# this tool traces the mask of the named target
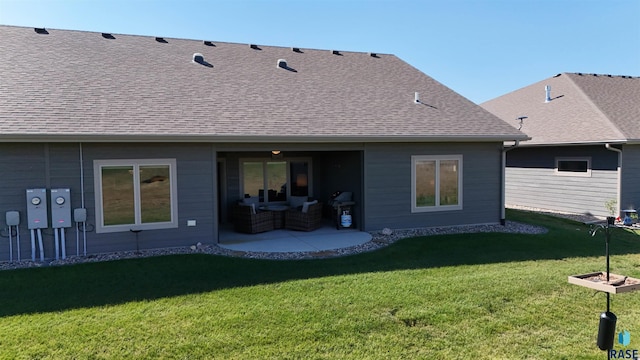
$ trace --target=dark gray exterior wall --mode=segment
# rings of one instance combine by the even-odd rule
[[[622,163],[622,172],[621,187],[622,191],[621,198],[621,209],[633,209],[640,210],[640,145],[626,145],[621,149],[623,150]]]
[[[95,224],[95,202],[93,160],[124,159],[152,159],[163,158],[176,159],[178,190],[178,228],[141,231],[137,246],[135,234],[130,232],[101,233],[87,232],[88,254],[128,250],[187,246],[198,243],[217,243],[218,225],[218,188],[216,182],[216,174],[219,160],[225,177],[221,189],[224,210],[239,199],[239,158],[268,156],[270,149],[281,148],[286,157],[304,157],[313,159],[313,196],[325,203],[336,190],[353,191],[356,204],[353,215],[356,227],[362,230],[379,230],[386,227],[394,229],[469,224],[498,223],[500,219],[500,175],[501,143],[373,144],[288,144],[284,149],[279,144],[178,144],[156,143],[143,144],[123,143],[118,144],[102,143],[0,143],[0,165],[3,169],[2,185],[0,189],[0,216],[10,210],[19,210],[23,219],[20,227],[22,259],[31,258],[29,232],[26,225],[26,203],[25,188],[71,188],[72,209],[81,207],[84,193],[84,206],[88,212],[88,229],[93,231]],[[463,209],[459,211],[411,213],[411,155],[463,155]],[[45,256],[50,259],[53,255],[53,231],[47,228],[44,232]],[[66,229],[67,255],[75,254],[75,228]],[[0,260],[8,260],[8,246],[0,246]],[[84,192],[81,187],[80,145],[82,148],[82,165]],[[187,227],[187,220],[196,220],[197,226]]]
[[[520,147],[507,152],[506,181],[506,206],[514,205],[574,213],[581,213],[604,217],[609,214],[604,205],[609,200],[617,198],[617,153],[606,149],[603,145],[592,146],[536,147]],[[555,161],[557,157],[586,157],[591,159],[591,176],[563,176],[555,173]]]
[[[501,143],[446,143],[424,144],[413,143],[411,144],[369,144],[365,146],[364,159],[364,199],[366,210],[364,217],[364,230],[371,231],[382,229],[386,227],[394,229],[471,224],[500,223],[501,165]],[[411,159],[412,155],[463,155],[463,210],[453,211],[411,213]]]
[[[176,145],[164,144],[88,144],[83,144],[84,199],[88,217],[87,248],[87,253],[98,253],[136,249],[135,233],[122,232],[99,234],[95,233],[93,160],[175,158],[177,165],[179,227],[174,229],[151,230],[139,232],[139,249],[187,246],[197,242],[212,243],[217,241],[217,224],[214,220],[216,198],[215,185],[215,151],[211,145],[187,144]],[[20,227],[22,259],[31,259],[30,234],[26,224],[26,199],[25,190],[29,188],[70,188],[72,209],[82,207],[82,200],[80,154],[80,144],[56,143],[43,144],[31,143],[1,143],[0,148],[0,164],[3,168],[4,179],[0,188],[0,213],[4,227],[4,215],[6,211],[17,210],[22,214]],[[43,229],[44,254],[47,259],[53,257],[53,229]],[[67,254],[72,255],[76,253],[76,237],[75,228],[66,228]],[[0,259],[8,259],[8,245],[0,248]],[[187,220],[197,220],[197,227],[186,227]],[[14,242],[14,258],[16,258],[16,248]]]

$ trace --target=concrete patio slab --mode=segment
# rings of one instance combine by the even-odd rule
[[[219,246],[228,249],[236,251],[261,252],[312,252],[332,250],[356,246],[371,241],[372,237],[369,233],[351,229],[337,230],[331,226],[325,226],[314,231],[308,232],[297,231],[282,229],[256,234],[244,234],[235,232],[231,229],[224,229],[220,231],[219,237],[220,241]]]

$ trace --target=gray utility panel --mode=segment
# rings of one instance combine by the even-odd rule
[[[39,229],[48,228],[48,219],[46,189],[43,188],[39,189],[26,189],[26,196],[27,210],[28,226],[29,229]]]
[[[66,189],[51,189],[51,212],[52,228],[66,228],[71,227],[71,212],[70,189]]]

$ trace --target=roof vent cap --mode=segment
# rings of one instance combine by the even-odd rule
[[[102,33],[102,36],[103,38],[112,40],[116,38],[111,34],[109,33]]]
[[[203,42],[204,45],[209,46],[214,46],[216,45],[211,42],[213,41],[209,41],[205,40]]]
[[[288,62],[284,59],[278,59],[277,62],[277,67],[280,68],[286,69],[288,68],[287,63]]]
[[[333,50],[331,51],[333,55],[343,55],[340,53],[341,52],[337,50]]]
[[[249,45],[251,49],[257,50],[261,50],[259,46],[255,44],[251,44]]]
[[[301,49],[296,47],[292,47],[291,50],[294,52],[298,53],[302,53]]]
[[[545,88],[545,103],[547,103],[551,102],[551,87],[548,85],[546,85]]]
[[[162,37],[155,37],[155,40],[160,43],[168,43],[167,40],[166,40]]]
[[[49,32],[44,28],[34,28],[34,31],[39,34],[49,34]]]
[[[193,63],[201,64],[202,65],[206,67],[213,68],[213,65],[209,63],[205,60],[203,55],[200,53],[194,53],[193,56]]]

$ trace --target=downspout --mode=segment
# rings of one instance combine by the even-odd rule
[[[506,202],[506,152],[507,152],[519,146],[519,140],[515,140],[514,145],[506,147],[504,145],[501,152],[501,169],[502,173],[501,180],[501,207],[500,224],[504,226],[506,223],[506,216],[505,212]]]
[[[621,202],[622,198],[621,199],[622,178],[621,174],[622,162],[622,150],[619,149],[611,146],[611,144],[607,143],[606,142],[605,147],[608,150],[613,151],[618,153],[617,178],[617,188],[616,192],[617,194],[616,199],[618,207],[618,216],[620,215],[620,211],[619,210],[622,206]]]

